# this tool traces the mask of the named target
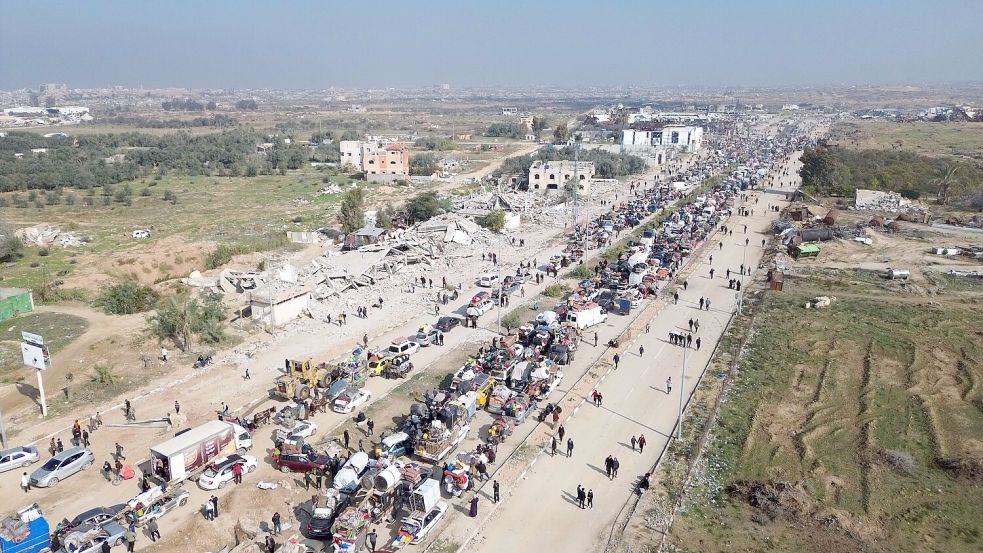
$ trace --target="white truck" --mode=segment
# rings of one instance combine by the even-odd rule
[[[569,312],[567,316],[567,321],[569,325],[580,330],[605,322],[608,316],[598,304],[592,304],[583,308]]]
[[[193,478],[216,457],[236,452],[243,453],[252,447],[251,437],[248,431],[237,424],[228,421],[214,420],[179,433],[174,437],[156,446],[150,448],[150,462],[153,475],[161,480],[170,484]]]

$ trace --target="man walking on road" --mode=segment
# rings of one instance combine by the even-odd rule
[[[500,501],[500,485],[498,481],[494,479],[493,484],[493,500],[496,504]]]
[[[593,499],[594,495],[592,489],[589,489],[586,496],[587,502],[587,508],[592,510],[593,506]]]
[[[375,423],[372,419],[368,419],[366,423],[368,431],[368,436],[373,436]]]
[[[706,311],[709,311],[710,309],[711,302],[709,298],[707,298],[705,302],[705,305]]]
[[[374,528],[367,536],[367,540],[371,553],[375,553],[376,549],[377,537],[377,533]]]
[[[574,443],[572,439],[573,438],[568,438],[567,443],[567,458],[572,457],[572,453],[574,449]]]
[[[618,470],[620,467],[620,463],[617,457],[613,457],[612,462],[612,478],[616,478],[617,476]]]
[[[644,347],[645,346],[641,345],[639,347],[639,357],[642,357],[644,354]]]
[[[565,427],[561,424],[558,429],[558,432],[559,440],[563,440],[565,433]]]
[[[617,369],[620,361],[620,356],[617,354],[616,353],[613,357],[614,365],[615,365],[615,369]]]
[[[130,524],[124,534],[124,538],[126,542],[127,546],[127,552],[132,553],[134,550],[136,537],[135,528],[134,524]]]
[[[156,518],[152,518],[147,524],[147,528],[150,539],[154,542],[162,537],[161,536]]]
[[[598,336],[597,332],[594,332],[594,347],[597,347],[598,345]]]
[[[678,292],[674,292],[673,294],[674,304],[678,304],[679,295]]]
[[[639,453],[642,453],[646,444],[646,439],[643,434],[639,436],[638,443],[639,449]]]
[[[666,384],[667,392],[666,390],[667,395],[671,393],[672,385],[672,381],[671,376],[667,378]]]
[[[557,449],[557,439],[554,435],[551,440],[551,455],[555,457]]]
[[[345,449],[347,450],[349,449],[350,435],[348,430],[346,428],[343,433],[343,441]]]
[[[21,486],[25,493],[27,493],[30,491],[31,487],[30,479],[27,472],[24,472],[21,479]]]
[[[704,298],[701,296],[699,300],[699,309],[702,310],[703,310],[705,302]]]
[[[608,455],[605,460],[605,466],[606,474],[610,481],[612,477],[612,471],[613,459],[611,455]]]
[[[577,493],[576,495],[579,508],[584,509],[585,505],[586,494],[582,486],[578,484],[577,489]]]
[[[696,348],[699,351],[701,344],[701,339],[698,337],[695,342]]]

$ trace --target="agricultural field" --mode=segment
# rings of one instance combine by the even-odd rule
[[[931,290],[879,279],[869,271],[822,269],[786,278],[784,293],[767,293],[758,309],[751,334],[705,454],[705,471],[667,536],[671,551],[978,551],[983,536],[983,440],[979,431],[983,426],[983,317],[979,316],[983,285],[976,281],[948,282],[947,277],[933,277]],[[829,308],[805,309],[806,302],[821,294],[836,297]]]
[[[841,123],[834,128],[831,142],[853,149],[895,150],[930,156],[942,156],[983,160],[983,124],[951,122],[947,123],[923,122],[897,123],[878,121]]]

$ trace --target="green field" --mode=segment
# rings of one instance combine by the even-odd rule
[[[895,149],[921,155],[936,156],[943,156],[983,160],[983,123],[945,123],[923,122],[895,123],[878,121],[850,122],[838,124],[833,130],[833,142],[848,148],[888,150]]]
[[[699,488],[688,493],[692,500],[675,520],[668,541],[678,551],[903,551],[976,552],[983,541],[983,463],[983,343],[983,318],[978,314],[983,287],[962,286],[952,296],[936,296],[932,302],[902,291],[899,283],[876,283],[860,273],[851,281],[849,271],[832,276],[786,278],[784,293],[769,293],[758,310],[752,335],[706,451],[707,478],[695,478]],[[805,302],[819,294],[834,294],[838,299],[827,309],[804,309]]]
[[[61,350],[84,333],[89,326],[84,319],[69,314],[40,312],[21,315],[0,323],[0,382],[5,383],[16,382],[20,377],[29,376],[28,370],[24,368],[20,348],[22,330],[43,336],[51,354]]]

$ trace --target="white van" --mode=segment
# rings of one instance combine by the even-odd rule
[[[490,288],[496,285],[499,279],[497,274],[490,273],[480,275],[478,279],[478,286]]]

